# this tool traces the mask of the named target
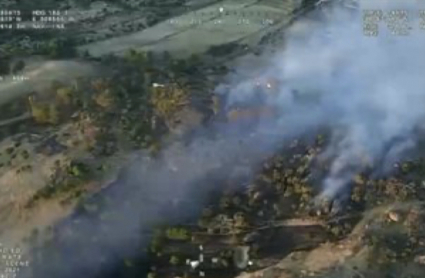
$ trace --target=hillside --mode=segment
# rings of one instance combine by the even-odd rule
[[[422,119],[418,76],[398,55],[409,58],[411,53],[391,52],[393,60],[381,62],[386,47],[369,59],[366,50],[376,50],[349,32],[342,34],[327,26],[334,22],[326,4],[315,6],[316,1],[235,0],[177,1],[92,1],[80,0],[35,2],[22,0],[2,3],[4,8],[41,9],[55,8],[67,11],[72,20],[65,30],[5,31],[0,43],[0,176],[0,243],[7,248],[17,247],[28,262],[13,269],[19,277],[150,278],[200,277],[353,278],[424,277],[424,235],[423,201],[424,195],[423,126],[411,124]],[[413,82],[402,98],[397,94],[373,96],[374,89],[402,88],[405,80]],[[344,183],[331,199],[322,199],[323,190],[331,181]],[[408,154],[402,158],[397,153],[411,142],[405,138],[417,140]],[[355,57],[346,54],[341,38],[358,43],[347,47]],[[398,77],[384,79],[377,73],[392,74],[399,65]],[[317,28],[321,40],[307,42]],[[0,272],[10,271],[10,262],[2,262]],[[343,15],[351,17],[356,9],[350,6]],[[413,63],[421,70],[420,57]]]

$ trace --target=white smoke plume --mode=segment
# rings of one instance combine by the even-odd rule
[[[425,111],[425,56],[421,53],[425,42],[425,30],[420,30],[421,19],[420,12],[425,6],[421,1],[377,1],[360,1],[360,9],[349,12],[340,8],[327,9],[326,21],[315,22],[311,20],[301,21],[286,38],[287,42],[286,48],[273,56],[269,66],[264,69],[261,78],[271,76],[279,81],[278,93],[269,97],[269,102],[278,107],[282,114],[273,128],[278,129],[282,136],[292,135],[301,130],[307,130],[316,126],[329,126],[333,131],[334,135],[329,146],[322,155],[334,158],[328,176],[324,181],[323,195],[332,198],[342,190],[355,173],[364,170],[365,165],[374,163],[383,156],[397,160],[402,152],[414,145],[414,139],[412,133],[424,121]],[[386,23],[391,21],[387,13],[396,10],[408,13],[408,23],[411,27],[409,36],[398,36],[392,33]],[[366,21],[363,17],[365,10],[372,10],[382,13],[383,18],[379,24],[379,33],[376,37],[365,35],[363,28]],[[253,81],[249,80],[237,85],[235,90],[230,93],[229,104],[246,100],[257,90],[251,85]],[[295,90],[300,94],[312,99],[308,103],[297,101],[291,93]],[[313,99],[313,95],[321,96]]]

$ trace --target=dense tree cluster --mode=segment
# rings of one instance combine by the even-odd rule
[[[72,88],[68,87],[59,87],[53,86],[51,92],[46,93],[42,95],[35,93],[28,97],[29,106],[31,114],[35,122],[39,124],[47,124],[56,125],[61,123],[65,120],[69,119],[70,115],[77,110],[76,96],[76,92]]]

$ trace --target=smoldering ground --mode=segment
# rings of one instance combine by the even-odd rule
[[[425,117],[425,56],[421,54],[425,39],[425,32],[418,30],[419,16],[411,18],[412,29],[410,36],[398,37],[391,35],[381,24],[381,33],[376,37],[368,37],[363,35],[363,20],[361,11],[347,13],[341,10],[332,8],[326,12],[326,22],[309,22],[305,34],[288,33],[286,48],[271,57],[259,57],[266,66],[255,76],[266,80],[271,76],[278,81],[275,90],[264,99],[266,103],[279,111],[275,117],[261,119],[255,130],[234,130],[234,126],[219,126],[220,134],[218,139],[195,137],[186,145],[171,144],[158,158],[149,159],[143,155],[123,171],[121,177],[100,198],[110,199],[100,213],[112,215],[101,220],[87,213],[77,214],[58,227],[57,252],[63,259],[56,264],[46,261],[36,267],[34,277],[98,277],[100,269],[118,278],[122,273],[112,271],[121,266],[123,257],[132,257],[143,249],[149,237],[142,234],[155,224],[188,217],[202,204],[204,195],[222,177],[229,176],[233,165],[247,163],[248,170],[268,155],[284,141],[323,126],[330,128],[332,136],[329,144],[321,156],[332,161],[330,170],[323,182],[323,196],[332,197],[345,189],[353,175],[363,170],[368,166],[385,165],[402,158],[403,153],[414,145],[416,139],[414,133]],[[251,102],[258,89],[251,78],[238,78],[238,73],[250,72],[241,66],[236,75],[229,77],[230,89],[227,93],[227,106]],[[385,3],[390,3],[394,9],[397,1],[377,1],[367,1],[368,8],[388,8]],[[407,8],[417,12],[419,2],[398,1],[400,9]],[[65,231],[70,228],[75,229],[75,238]],[[182,205],[172,207],[178,199]]]

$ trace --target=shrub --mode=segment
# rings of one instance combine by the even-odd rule
[[[172,256],[171,256],[170,260],[170,264],[174,265],[178,265],[180,261],[178,257],[174,255]]]
[[[171,228],[166,230],[166,236],[168,239],[175,240],[187,240],[190,238],[188,230],[187,230],[183,228]]]
[[[15,74],[21,71],[25,68],[25,62],[22,60],[17,61],[13,66],[12,69],[12,73]]]

